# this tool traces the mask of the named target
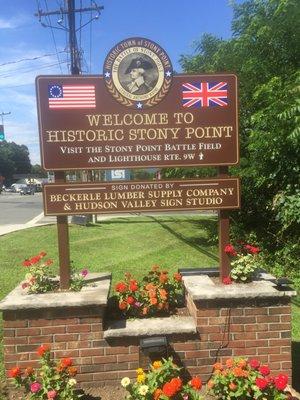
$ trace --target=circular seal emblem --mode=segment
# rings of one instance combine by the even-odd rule
[[[105,60],[103,73],[106,86],[111,95],[120,103],[125,106],[140,109],[148,108],[157,105],[167,94],[171,85],[173,73],[171,62],[166,52],[157,44],[149,39],[141,38],[129,38],[119,43],[111,49]]]

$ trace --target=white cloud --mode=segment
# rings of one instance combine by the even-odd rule
[[[13,17],[9,19],[6,19],[0,18],[0,29],[14,29],[19,27],[23,25],[27,22],[28,22],[28,16],[26,15],[18,15],[20,16]]]

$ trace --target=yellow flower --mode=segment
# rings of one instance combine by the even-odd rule
[[[143,396],[145,396],[147,393],[149,389],[149,387],[147,385],[143,385],[138,389],[138,393]]]
[[[77,382],[75,379],[72,378],[68,380],[68,384],[71,386],[75,386]]]
[[[144,374],[144,370],[142,368],[138,368],[136,371],[138,375],[143,374]]]
[[[137,382],[139,383],[143,383],[145,380],[145,374],[144,373],[142,374],[138,374],[137,378]]]
[[[129,377],[125,377],[121,380],[121,384],[124,388],[127,387],[130,383],[130,379]]]
[[[157,369],[161,367],[162,365],[161,361],[154,361],[152,365],[154,369]]]

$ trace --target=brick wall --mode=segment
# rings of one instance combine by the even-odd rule
[[[139,366],[139,338],[103,339],[103,322],[104,308],[98,307],[69,307],[30,311],[7,311],[3,312],[4,326],[4,355],[5,367],[7,371],[17,364],[22,367],[36,364],[38,357],[35,350],[42,343],[50,344],[55,358],[72,357],[79,372],[77,379],[81,386],[100,386],[104,384],[118,384],[123,376],[136,377],[135,371]],[[223,361],[229,357],[238,356],[255,357],[268,364],[274,374],[283,371],[291,377],[291,312],[289,299],[279,302],[273,299],[249,302],[233,301],[229,302],[205,301],[195,303],[187,296],[187,306],[197,325],[198,333],[185,335],[168,335],[169,354],[173,356],[176,362],[185,366],[191,375],[199,375],[205,380],[209,379],[215,361]]]
[[[191,314],[195,320],[200,337],[200,350],[208,350],[208,356],[205,361],[207,366],[211,366],[216,361],[224,362],[229,357],[240,357],[256,358],[269,365],[273,373],[285,372],[290,378],[292,372],[291,353],[291,312],[290,299],[281,300],[275,299],[267,299],[224,301],[204,301],[195,303],[187,296],[187,304]],[[197,362],[200,366],[204,360],[200,358]]]

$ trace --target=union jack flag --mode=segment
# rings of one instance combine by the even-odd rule
[[[220,106],[222,107],[227,106],[228,102],[227,95],[227,82],[196,82],[192,83],[182,83],[182,93],[183,107],[203,107]]]

